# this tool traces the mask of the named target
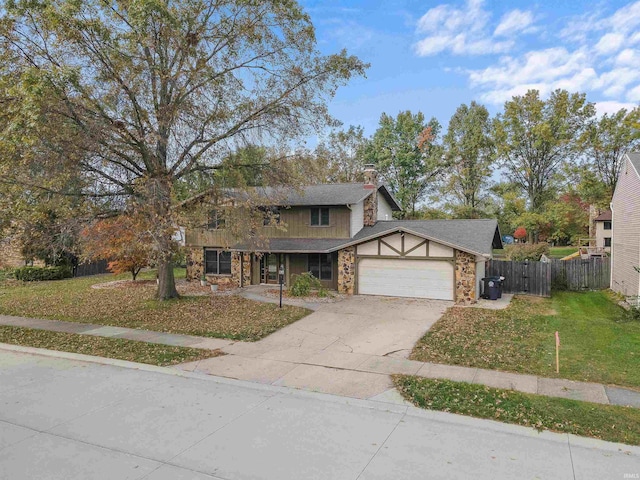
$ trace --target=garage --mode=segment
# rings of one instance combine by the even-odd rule
[[[387,258],[361,258],[358,263],[357,270],[357,288],[359,294],[425,298],[433,299],[454,300],[454,268],[451,262],[436,260],[414,260],[406,258],[391,259]]]

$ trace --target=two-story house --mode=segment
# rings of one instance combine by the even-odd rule
[[[595,227],[595,235],[596,247],[598,251],[604,251],[610,254],[612,242],[612,212],[609,210],[603,212],[594,219]]]
[[[486,261],[492,258],[492,248],[502,248],[496,220],[394,220],[392,214],[401,208],[386,186],[378,184],[378,174],[371,165],[364,171],[365,183],[313,185],[281,191],[276,205],[265,192],[265,206],[271,210],[271,223],[276,220],[279,225],[267,224],[254,236],[266,238],[262,246],[231,239],[223,222],[209,221],[209,228],[187,229],[186,234],[188,279],[197,280],[204,274],[209,282],[243,287],[247,285],[277,283],[279,270],[283,267],[285,284],[290,285],[295,275],[309,271],[327,287],[348,294],[364,294],[454,300],[458,302],[473,302],[478,298],[481,279],[484,275]]]

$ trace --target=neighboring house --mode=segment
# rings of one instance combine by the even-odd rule
[[[607,210],[599,215],[594,219],[595,225],[595,238],[597,251],[603,251],[608,253],[611,251],[612,239],[612,214],[610,210]]]
[[[22,244],[16,235],[11,235],[0,239],[0,269],[18,268],[25,265],[25,261],[22,252]]]
[[[496,220],[439,220],[409,221],[393,220],[392,213],[401,209],[385,185],[377,185],[377,171],[367,165],[364,184],[327,184],[302,187],[301,191],[290,189],[277,206],[265,201],[279,225],[266,225],[254,235],[267,238],[265,247],[257,248],[243,241],[231,243],[222,218],[209,218],[209,228],[191,229],[186,230],[187,262],[187,277],[193,281],[205,274],[209,282],[237,286],[266,283],[277,284],[279,267],[284,267],[284,284],[290,285],[295,275],[310,271],[326,287],[348,294],[363,294],[455,300],[460,303],[474,302],[479,296],[480,280],[484,275],[486,262],[492,258],[492,248],[502,248]]]
[[[611,204],[612,247],[611,252],[611,289],[626,296],[640,296],[640,275],[636,269],[640,264],[640,153],[630,153],[625,156]]]

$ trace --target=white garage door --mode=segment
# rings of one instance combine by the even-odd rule
[[[362,258],[358,264],[358,293],[361,294],[453,300],[454,269],[450,262],[417,260]]]

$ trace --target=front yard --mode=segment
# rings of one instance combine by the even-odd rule
[[[294,322],[311,312],[301,307],[285,306],[280,310],[277,305],[258,302],[233,295],[184,296],[177,300],[162,302],[154,300],[155,284],[143,281],[155,278],[155,272],[145,272],[140,282],[125,284],[122,288],[94,289],[92,285],[128,277],[108,275],[47,282],[24,283],[8,280],[0,283],[0,314],[37,318],[53,319],[152,330],[162,332],[176,333],[250,341],[256,341],[285,326]],[[175,275],[184,277],[184,273],[177,271]]]
[[[640,445],[640,409],[635,408],[596,404],[567,399],[548,397],[466,383],[422,378],[412,376],[398,375],[393,379],[401,395],[418,407],[433,410],[442,411],[526,426],[542,430],[548,430],[598,438],[604,440],[635,445]]]
[[[551,299],[522,296],[516,296],[506,310],[452,307],[444,315],[416,345],[411,355],[414,360],[499,370],[640,388],[640,322],[628,320],[621,309],[606,292],[556,292]],[[555,344],[554,333],[557,329],[561,337],[560,374],[555,374]]]

